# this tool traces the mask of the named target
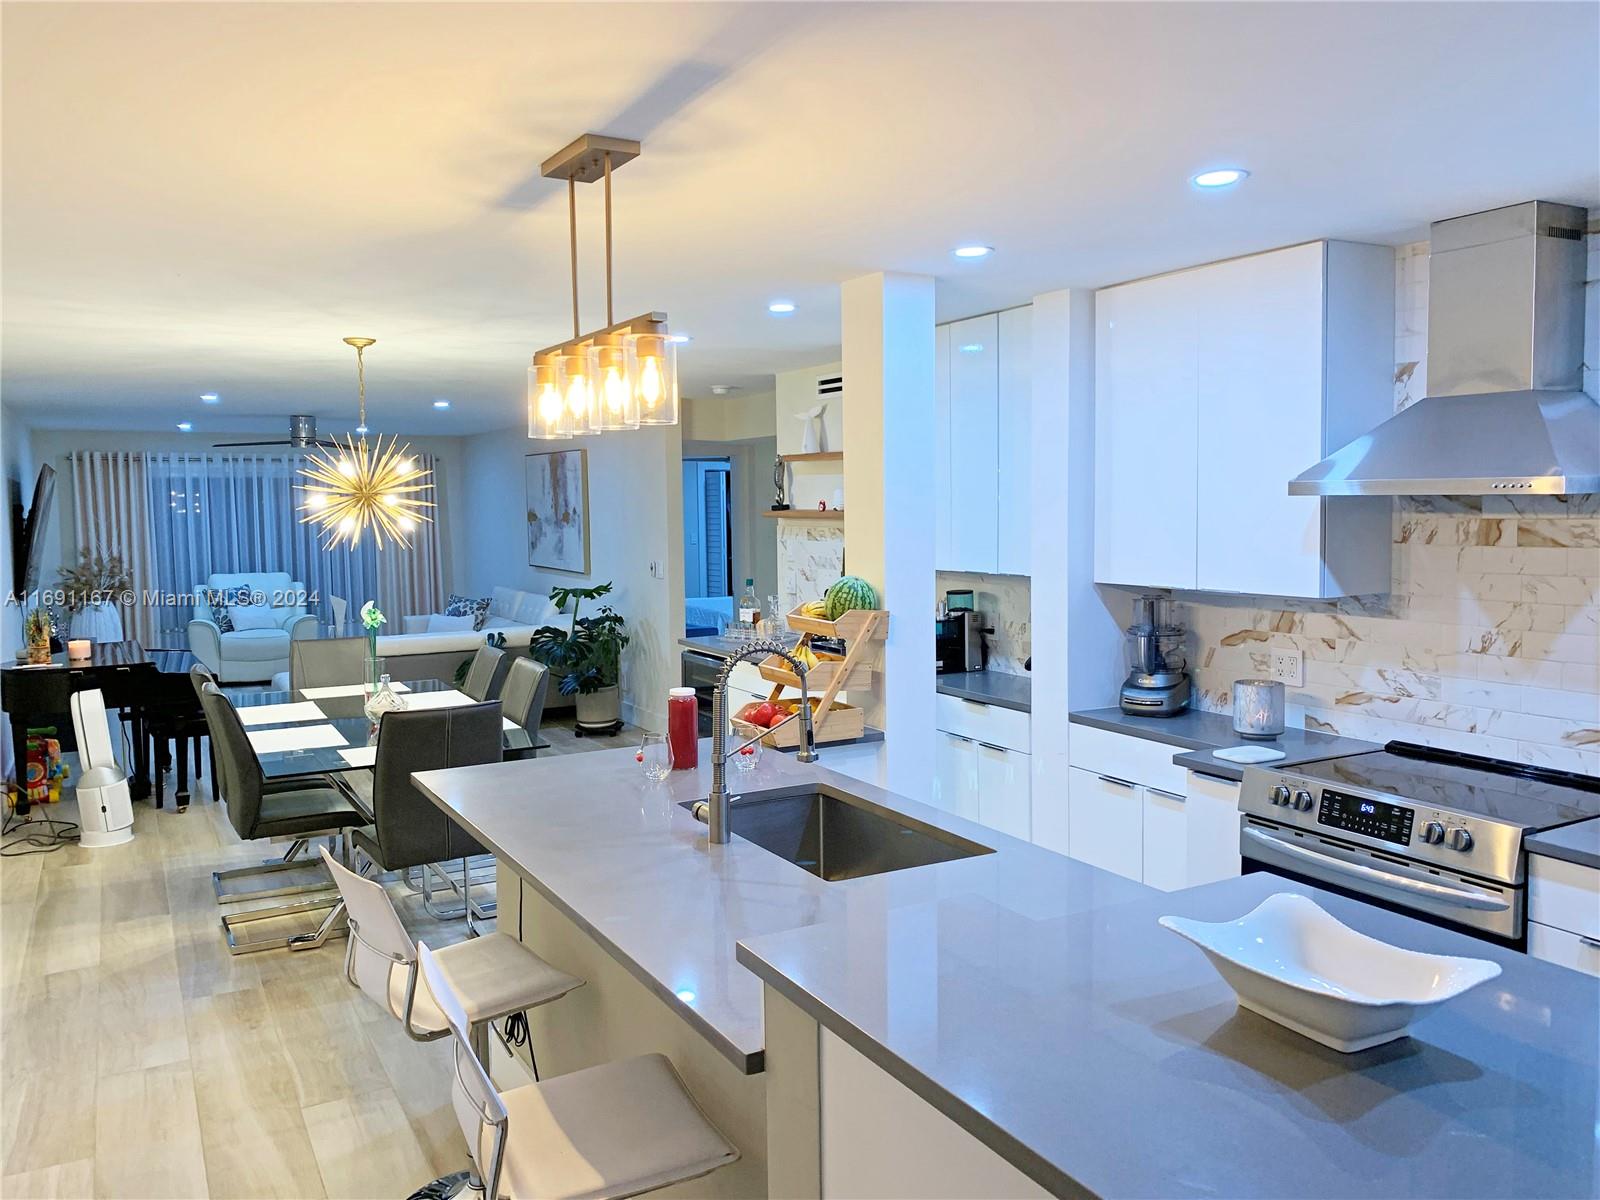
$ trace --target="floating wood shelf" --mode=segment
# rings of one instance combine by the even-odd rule
[[[798,462],[833,462],[842,461],[844,451],[823,451],[806,453],[782,454],[778,456],[780,461],[789,463]]]
[[[844,519],[844,510],[789,509],[778,511],[767,510],[762,512],[761,516],[774,519],[789,519],[805,521],[829,521],[838,522]]]

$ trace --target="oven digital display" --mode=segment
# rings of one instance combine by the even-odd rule
[[[1402,806],[1323,789],[1317,817],[1318,823],[1334,828],[1362,834],[1400,845],[1408,845],[1411,839],[1414,810]]]

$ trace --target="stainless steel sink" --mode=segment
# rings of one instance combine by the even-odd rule
[[[730,809],[731,832],[827,881],[845,880],[992,853],[992,849],[827,786],[797,792],[736,799]],[[681,806],[693,811],[700,801],[687,801]]]

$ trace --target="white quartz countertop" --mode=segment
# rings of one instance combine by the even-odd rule
[[[823,783],[991,848],[995,853],[852,880],[829,883],[736,835],[727,845],[709,846],[704,827],[678,802],[705,797],[710,785],[710,742],[701,742],[699,770],[676,772],[660,784],[647,781],[630,748],[418,773],[414,781],[429,797],[600,944],[746,1073],[763,1069],[762,982],[735,959],[739,940],[818,925],[876,923],[889,910],[968,895],[1029,920],[1045,920],[1150,895],[1150,889],[827,769],[825,746],[819,764],[802,764],[789,755],[767,754],[748,776],[729,768],[730,786],[750,797]]]

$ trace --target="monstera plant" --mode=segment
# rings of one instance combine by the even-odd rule
[[[530,640],[529,655],[549,667],[561,694],[575,697],[577,729],[579,733],[612,731],[621,725],[620,670],[621,653],[630,641],[624,618],[609,605],[601,604],[594,616],[579,615],[582,601],[599,601],[612,592],[614,586],[609,582],[591,587],[554,587],[550,593],[551,602],[564,613],[570,605],[571,619],[567,627],[548,625],[537,629]]]

